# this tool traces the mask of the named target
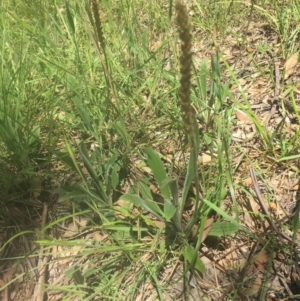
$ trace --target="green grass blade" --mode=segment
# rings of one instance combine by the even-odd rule
[[[181,222],[183,212],[184,210],[187,197],[192,182],[195,177],[195,160],[197,163],[197,159],[195,156],[195,152],[192,151],[190,156],[188,166],[186,175],[184,185],[182,192],[182,198],[180,206],[179,215],[179,219]]]
[[[73,35],[75,35],[75,26],[73,17],[71,11],[69,7],[68,2],[66,2],[66,8],[67,16],[68,24],[71,29]]]
[[[194,253],[196,252],[194,248],[190,245],[186,245],[184,249],[184,254],[183,254],[186,260],[191,264],[195,257],[196,258],[195,261],[194,267],[201,273],[205,273],[206,271],[206,269],[203,263],[199,257],[198,254]]]
[[[89,158],[85,144],[81,143],[78,145],[78,149],[83,162],[85,167],[89,173],[98,192],[100,197],[108,204],[112,205],[110,199],[106,193],[104,186],[101,182],[101,181],[95,170],[92,165],[89,159]]]
[[[144,208],[145,209],[154,215],[160,220],[163,221],[164,219],[164,214],[158,206],[154,201],[151,201],[145,200],[141,198],[137,195],[131,194],[124,194],[120,199],[133,203],[135,206]]]
[[[155,179],[164,198],[170,200],[171,197],[169,187],[163,184],[166,179],[167,179],[167,175],[165,169],[159,156],[152,148],[148,147],[147,147],[143,150],[146,152],[147,156],[147,163],[148,165],[152,171]]]

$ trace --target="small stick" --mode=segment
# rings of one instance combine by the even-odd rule
[[[34,300],[37,301],[43,301],[44,299],[44,291],[43,291],[46,278],[47,263],[49,259],[49,256],[44,256],[44,251],[42,248],[39,253],[38,265],[39,277],[37,285],[35,286],[34,293]],[[47,218],[48,208],[46,204],[44,204],[44,206],[42,216],[42,229],[43,229],[46,223]],[[40,238],[44,238],[44,234],[43,233]]]
[[[266,118],[264,123],[266,126],[269,122],[271,118],[272,118],[276,111],[276,106],[278,102],[279,97],[280,85],[280,75],[279,66],[279,62],[275,62],[275,86],[274,97],[272,101],[270,112],[268,116]]]
[[[257,251],[259,244],[259,242],[255,242],[253,246],[251,247],[250,252],[247,258],[247,260],[244,266],[241,271],[240,270],[239,276],[236,280],[235,283],[231,284],[229,287],[217,301],[222,301],[227,297],[231,290],[233,290],[236,284],[238,283],[242,283],[249,270],[253,264],[255,260],[255,255]]]
[[[292,242],[292,239],[290,237],[283,233],[279,231],[279,230],[271,218],[266,207],[262,198],[258,183],[256,175],[253,167],[251,165],[250,170],[250,174],[255,192],[261,207],[269,223],[276,233],[280,235],[283,238],[291,242]]]

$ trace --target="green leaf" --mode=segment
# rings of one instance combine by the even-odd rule
[[[129,233],[131,231],[136,232],[141,231],[149,231],[149,229],[145,227],[141,227],[133,226],[124,225],[120,224],[121,225],[116,224],[118,225],[103,225],[102,228],[104,229],[118,231],[124,231]]]
[[[212,226],[209,235],[212,236],[222,237],[222,236],[235,234],[238,232],[239,228],[237,225],[227,221],[222,221],[224,222],[214,222]]]
[[[140,193],[144,199],[153,201],[153,199],[152,194],[150,189],[145,183],[141,182],[140,183],[139,185]]]
[[[181,231],[182,227],[181,223],[181,219],[178,218],[180,213],[179,211],[180,209],[179,199],[178,192],[178,185],[176,180],[174,179],[169,179],[165,181],[164,180],[164,184],[169,186],[172,197],[172,202],[175,210],[173,218],[174,223],[177,229],[177,230]]]
[[[123,120],[122,121],[118,121],[112,124],[112,126],[116,131],[121,138],[122,138],[125,143],[126,147],[128,144],[128,134],[126,130],[126,126]]]
[[[199,272],[204,273],[205,273],[206,269],[203,263],[199,257],[197,253],[196,255],[195,249],[190,245],[186,245],[184,249],[184,256],[186,260],[190,263],[194,263],[192,262],[195,261],[195,265],[194,266]]]
[[[63,196],[59,199],[59,202],[69,201],[71,199],[83,199],[84,195],[85,197],[86,195],[79,187],[76,191],[76,189],[72,189],[72,190],[68,192],[64,192]],[[58,189],[55,191],[59,192],[63,191],[62,189]]]
[[[81,97],[79,93],[77,92],[75,88],[74,87],[74,92],[78,93],[78,95],[74,96],[72,99],[73,102],[76,107],[81,118],[83,124],[85,128],[86,129],[92,133],[94,133],[94,129],[93,128],[91,119],[89,114],[82,103]],[[76,83],[75,84],[76,86]]]
[[[111,174],[111,184],[113,189],[116,189],[118,184],[119,184],[119,175],[120,167],[117,163],[113,166]]]
[[[40,135],[40,126],[34,126],[34,127],[31,132],[29,139],[29,145],[34,145],[35,143],[39,141]]]
[[[84,278],[81,272],[77,266],[72,266],[72,267],[66,270],[65,273],[65,274],[68,279],[72,279],[72,276],[77,285],[85,283],[84,282]]]
[[[89,269],[85,270],[84,274],[84,278],[86,279],[90,277],[91,276],[93,276],[97,274],[98,272],[99,271],[95,268],[87,268]]]
[[[172,219],[176,212],[176,208],[169,200],[165,199],[164,202],[164,214],[165,218],[168,222]]]
[[[164,168],[163,164],[159,156],[152,148],[148,147],[143,150],[146,152],[147,156],[147,161],[148,165],[152,171],[155,179],[164,198],[170,200],[170,191],[168,186],[164,185],[163,184],[163,183],[167,178],[166,172]]]
[[[179,204],[178,187],[177,180],[173,179],[167,179],[163,181],[163,185],[168,186],[171,194],[171,199],[174,206],[177,210],[179,208]]]
[[[205,199],[203,199],[204,203],[206,203],[209,207],[215,211],[220,215],[224,217],[223,218],[227,220],[232,224],[239,228],[239,230],[241,230],[248,234],[252,236],[251,230],[250,232],[246,227],[245,227],[238,222],[224,211],[220,208],[214,204],[209,201]]]
[[[111,186],[114,190],[116,188],[119,182],[119,175],[120,167],[117,161],[118,160],[118,156],[117,154],[113,154],[112,156],[107,162],[105,166],[105,182],[106,186],[110,188]]]
[[[38,177],[32,177],[30,183],[31,181],[31,189],[32,191],[34,196],[36,197],[40,196],[40,195],[42,191],[42,182],[40,178]]]
[[[72,169],[76,171],[77,170],[76,166],[73,161],[71,157],[68,153],[64,152],[55,151],[54,153],[57,157],[57,158],[68,166]]]
[[[99,195],[107,204],[110,203],[110,200],[106,193],[105,189],[98,176],[89,159],[88,153],[86,147],[84,143],[80,143],[78,146],[78,148],[81,158],[83,161],[84,165],[92,179],[95,186]]]
[[[280,162],[285,161],[292,160],[300,158],[300,154],[295,154],[297,155],[294,155],[283,157],[276,161]]]
[[[178,189],[177,180],[173,179],[167,179],[163,181],[163,185],[165,186],[169,186],[169,187],[171,194],[173,202],[176,208],[179,204]]]
[[[202,60],[200,67],[200,87],[199,85],[202,101],[205,102],[207,97],[207,77],[208,71],[207,64],[206,60]]]
[[[73,17],[68,5],[68,2],[66,2],[66,8],[67,16],[68,24],[72,32],[72,34],[75,34],[75,27]]]
[[[180,216],[182,216],[185,205],[185,204],[190,187],[193,180],[195,176],[195,160],[197,160],[197,158],[195,156],[195,152],[191,152],[189,161],[188,166],[187,172],[184,184],[182,195],[182,199],[180,211]]]
[[[5,120],[0,119],[0,135],[3,141],[6,145],[8,147],[9,151],[15,152],[16,148],[17,150],[19,146],[20,148],[21,140],[20,142],[18,131],[13,128],[13,126],[8,118],[3,119]]]
[[[135,206],[144,208],[145,209],[154,215],[160,220],[163,221],[164,214],[158,206],[154,201],[151,201],[145,200],[141,198],[137,195],[133,194],[124,194],[120,199],[133,203]]]

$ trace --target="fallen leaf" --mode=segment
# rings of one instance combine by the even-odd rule
[[[204,227],[204,229],[202,237],[202,243],[205,240],[208,235],[210,231],[214,220],[213,218],[208,218],[210,219],[206,219]]]
[[[131,215],[132,210],[133,208],[133,204],[125,200],[120,199],[114,204],[113,208],[115,209],[115,217],[119,219],[124,219]]]
[[[243,121],[251,121],[248,117],[243,111],[239,110],[236,111],[236,116],[238,120]]]
[[[223,269],[229,270],[236,269],[242,269],[246,262],[245,258],[241,258],[238,253],[234,246],[231,246],[231,247],[227,249],[224,251],[227,255],[222,259],[219,262]]]
[[[165,227],[165,223],[161,221],[158,221],[154,220],[153,222],[157,228],[162,229],[166,228]]]
[[[266,86],[266,81],[261,79],[257,81],[257,84],[262,86]]]
[[[78,228],[77,224],[72,222],[72,223],[69,224],[66,231],[62,236],[64,238],[69,238],[73,236],[78,233]]]
[[[233,57],[231,49],[226,49],[223,54],[225,59],[228,60],[232,58]]]
[[[251,53],[255,51],[257,49],[254,47],[247,47],[246,49],[248,53]]]
[[[286,131],[290,136],[291,137],[293,133],[294,132],[292,123],[290,122],[286,122],[285,125]]]
[[[0,279],[0,288],[1,288],[6,284],[3,279]]]
[[[5,283],[11,282],[9,281],[13,278],[14,268],[11,268],[7,270],[3,275],[3,279]]]
[[[246,139],[246,135],[245,135],[244,131],[243,131],[239,128],[236,132],[232,134],[232,138],[237,141],[244,141],[242,140]]]
[[[258,277],[257,276],[253,282],[252,286],[247,288],[243,291],[243,295],[246,296],[252,296],[258,293],[261,288],[261,279]]]
[[[252,179],[253,178],[249,177],[244,180],[245,184],[250,185],[252,184]]]
[[[268,261],[268,255],[266,251],[266,250],[262,249],[256,258],[255,261],[254,265],[255,264],[254,272],[259,271],[263,273],[265,272],[265,268],[264,266]]]
[[[293,72],[293,68],[297,65],[298,61],[298,53],[294,53],[293,55],[289,57],[284,66],[285,72],[285,79],[287,79]]]
[[[77,222],[80,227],[85,227],[88,223],[88,219],[80,216],[78,218],[77,216],[74,220],[76,221],[74,222]]]
[[[240,86],[244,86],[247,82],[244,78],[242,78],[238,79],[238,81]]]
[[[256,203],[252,197],[249,199],[249,202],[253,213],[257,214],[258,213],[259,213],[260,206],[257,202]]]
[[[204,154],[200,156],[199,160],[201,164],[205,165],[211,162],[212,157],[209,155],[204,153]]]
[[[95,231],[93,234],[93,239],[96,241],[101,242],[105,240],[106,236],[104,236],[99,232],[101,231]]]
[[[202,243],[206,239],[208,235],[211,230],[212,225],[214,220],[213,218],[209,218],[205,220],[204,230],[202,236]],[[195,238],[199,235],[198,234],[199,227],[195,225],[192,230],[192,234],[191,234],[193,239],[197,239]]]
[[[162,42],[163,41],[159,40],[155,42],[154,42],[152,46],[151,47],[151,51],[153,52],[157,51],[157,50],[160,46],[161,48]]]

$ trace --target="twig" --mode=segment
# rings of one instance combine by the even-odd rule
[[[277,276],[280,282],[281,282],[289,296],[291,299],[293,296],[293,294],[285,280],[283,276],[279,275],[281,276]]]
[[[229,295],[230,291],[234,289],[237,283],[242,283],[249,270],[252,266],[255,260],[255,255],[257,251],[259,244],[259,242],[255,242],[253,246],[252,246],[246,262],[242,269],[239,273],[239,275],[235,282],[236,283],[231,284],[229,287],[217,301],[222,301]]]
[[[37,285],[35,287],[34,292],[34,296],[33,300],[38,301],[43,301],[44,299],[44,286],[46,279],[46,277],[47,263],[49,259],[49,256],[44,256],[44,251],[42,248],[39,253],[38,265],[39,277]],[[47,205],[45,203],[44,206],[42,216],[42,226],[41,224],[42,231],[46,224],[48,209]],[[44,233],[42,232],[40,239],[44,238]]]
[[[273,229],[273,230],[283,238],[289,241],[290,242],[292,242],[292,239],[284,233],[280,232],[270,216],[262,198],[258,183],[256,175],[253,167],[251,165],[250,170],[250,174],[255,192],[261,207],[264,214],[265,214],[266,218]]]
[[[279,98],[280,84],[280,75],[279,66],[279,62],[275,62],[275,84],[274,97],[272,101],[271,108],[269,113],[265,120],[264,124],[267,125],[275,113],[276,111],[276,107],[278,103]]]
[[[4,301],[10,301],[9,287],[7,287],[9,286],[5,287],[4,292]]]

